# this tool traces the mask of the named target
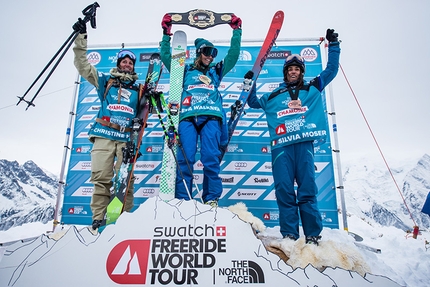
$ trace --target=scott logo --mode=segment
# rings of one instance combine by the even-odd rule
[[[108,256],[106,263],[106,270],[111,280],[118,284],[146,284],[146,277],[148,266],[148,261],[150,245],[150,239],[144,240],[128,240],[118,243],[111,251]]]

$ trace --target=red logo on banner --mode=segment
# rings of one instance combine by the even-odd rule
[[[185,98],[184,99],[182,103],[183,106],[191,106],[191,98],[190,96]]]
[[[263,219],[266,220],[270,220],[270,214],[268,213],[264,213],[263,215]]]
[[[146,151],[150,153],[151,151],[152,153],[152,147],[147,147]]]
[[[276,129],[276,134],[279,135],[284,134],[286,133],[286,129],[285,124],[283,124],[279,125]]]
[[[224,226],[217,226],[216,229],[216,236],[226,236],[226,227]]]
[[[144,240],[128,240],[118,243],[111,251],[108,256],[106,263],[106,270],[111,280],[119,284],[145,284],[148,264],[150,244],[150,239]]]

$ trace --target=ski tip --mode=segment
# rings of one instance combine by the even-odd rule
[[[177,30],[176,32],[175,30],[173,37],[175,37],[175,35],[180,36],[184,35],[185,37],[186,33],[185,32],[181,30]]]
[[[273,18],[274,20],[283,21],[284,17],[284,12],[282,10],[278,10],[275,14]]]

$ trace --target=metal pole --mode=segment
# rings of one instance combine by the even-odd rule
[[[55,207],[53,226],[52,232],[54,232],[56,227],[59,223],[60,212],[59,212],[61,204],[62,196],[64,189],[65,184],[64,179],[64,175],[65,171],[68,152],[70,149],[69,145],[71,132],[71,128],[75,114],[75,109],[76,101],[78,90],[80,76],[81,75],[77,74],[72,100],[70,109],[69,114],[69,118],[66,131],[66,135],[64,144],[63,157],[62,161],[59,181],[59,185],[57,193],[56,209]]]
[[[331,82],[328,87],[328,92],[330,100],[330,110],[327,114],[331,116],[332,128],[332,132],[334,141],[334,145],[332,142],[332,150],[335,154],[337,170],[337,178],[338,186],[335,188],[339,191],[341,206],[342,217],[343,223],[343,230],[348,231],[347,215],[346,208],[344,193],[343,178],[341,166],[340,152],[339,148],[337,129],[336,116],[334,103],[333,92],[333,88]],[[325,48],[326,62],[328,61],[327,49],[328,45],[326,42],[324,48]]]

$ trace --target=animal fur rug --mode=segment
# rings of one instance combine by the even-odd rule
[[[321,271],[328,267],[336,268],[337,267],[349,270],[354,271],[363,276],[371,270],[364,260],[357,248],[353,243],[336,242],[332,240],[321,240],[318,245],[306,244],[303,237],[295,241],[290,239],[284,239],[271,236],[265,236],[264,233],[266,227],[263,222],[249,211],[244,203],[240,202],[227,208],[242,220],[250,224],[253,229],[256,236],[260,239],[267,250],[279,256],[283,261],[294,269],[299,268],[304,268],[310,264],[317,269]]]

